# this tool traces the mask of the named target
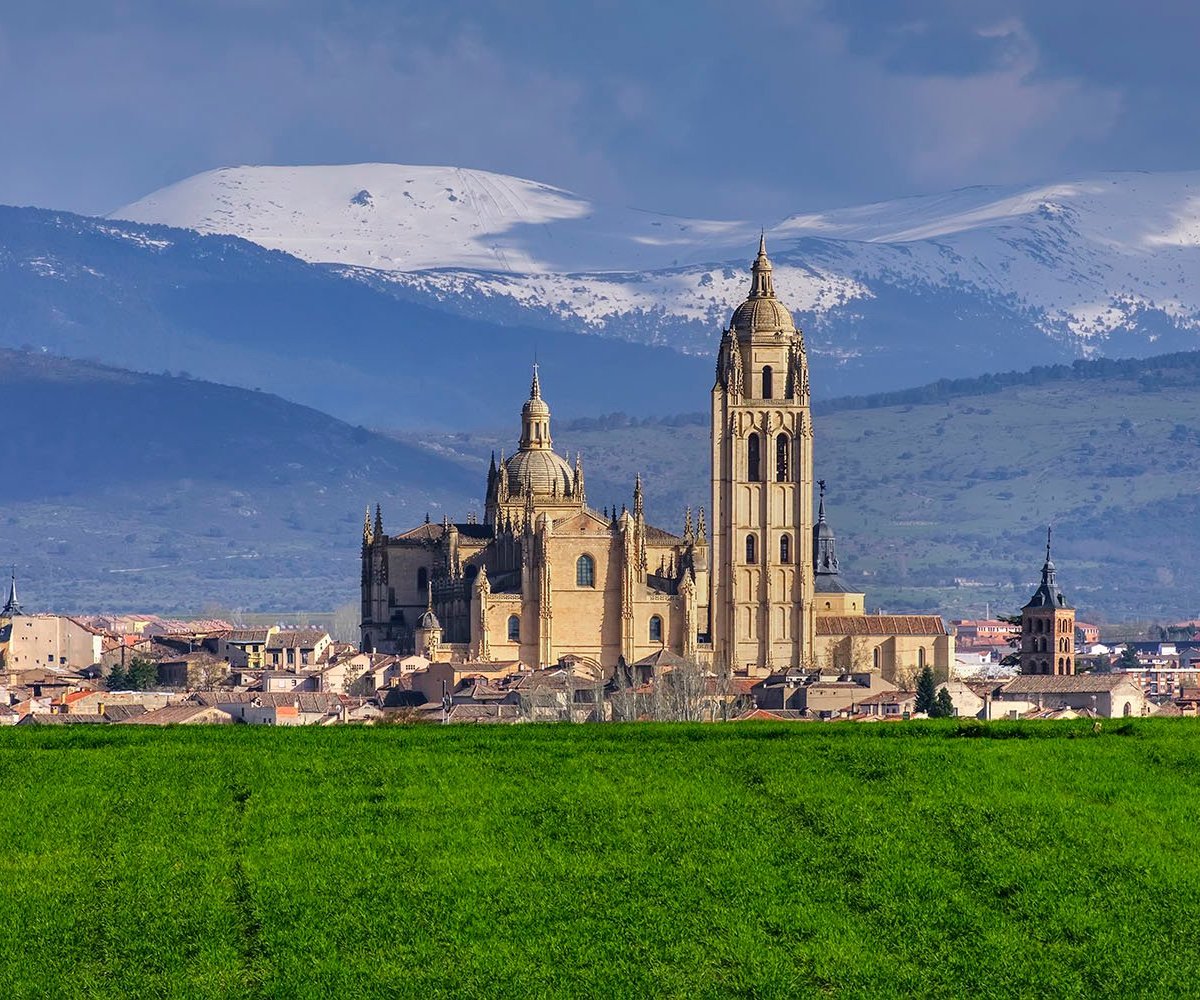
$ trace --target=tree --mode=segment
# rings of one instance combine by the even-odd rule
[[[1118,666],[1122,671],[1135,670],[1140,666],[1136,652],[1131,645],[1126,644],[1122,652],[1118,661]]]
[[[340,605],[334,612],[331,628],[331,633],[334,641],[349,643],[358,646],[361,639],[361,631],[360,627],[361,609],[360,605],[355,603]]]
[[[930,717],[937,718],[948,718],[954,716],[954,706],[949,692],[947,687],[943,686],[939,690],[936,697],[933,708],[930,712]]]
[[[114,665],[108,676],[106,684],[108,690],[149,690],[158,685],[158,668],[155,662],[139,657],[134,657],[126,668],[118,664]]]
[[[937,690],[932,669],[927,665],[920,673],[916,687],[915,711],[929,715],[933,715],[936,704]]]
[[[187,687],[192,690],[210,691],[226,682],[229,672],[229,664],[214,657],[205,657],[192,660],[187,665]]]
[[[1000,660],[1000,666],[1016,666],[1019,662],[1019,653],[1023,627],[1023,616],[1019,613],[1014,615],[997,615],[997,619],[1013,627],[1014,631],[1008,643],[1013,650]]]

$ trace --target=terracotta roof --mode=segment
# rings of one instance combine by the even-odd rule
[[[943,619],[936,615],[852,615],[848,616],[818,616],[815,621],[816,633],[820,635],[904,635],[919,636],[948,634]]]
[[[87,724],[106,724],[110,721],[104,716],[95,714],[55,713],[38,713],[25,715],[17,725],[64,725]]]
[[[168,706],[125,718],[118,724],[157,725],[161,726],[194,722],[200,717],[209,722],[232,722],[231,716],[210,706],[195,704],[181,704]]]
[[[1095,693],[1108,692],[1126,684],[1136,685],[1135,681],[1120,673],[1110,674],[1051,675],[1020,675],[1001,689],[1005,694],[1072,693]]]
[[[144,714],[148,711],[147,706],[140,704],[119,704],[113,705],[105,704],[102,714],[111,722],[120,722],[127,719]]]
[[[267,649],[271,650],[286,648],[313,648],[329,634],[324,629],[289,629],[273,633],[267,643]]]
[[[230,630],[223,638],[228,643],[242,643],[240,642],[261,643],[266,642],[269,632],[269,628],[245,628]]]
[[[737,721],[810,721],[812,717],[803,711],[782,709],[765,709],[758,708],[749,711],[737,717]]]
[[[892,690],[878,693],[855,701],[854,705],[884,704],[899,704],[905,701],[915,699],[915,692]]]
[[[295,691],[285,692],[258,692],[233,691],[229,692],[196,692],[190,697],[194,704],[217,706],[221,705],[246,704],[256,701],[265,707],[293,706],[298,700],[302,713],[331,713],[339,710],[341,702],[337,696],[329,693]]]

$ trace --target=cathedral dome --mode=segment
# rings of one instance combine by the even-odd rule
[[[528,482],[535,494],[550,494],[556,491],[561,496],[568,496],[573,486],[573,471],[564,459],[549,449],[521,450],[504,462],[512,493],[523,493]]]
[[[418,618],[416,624],[417,629],[431,630],[436,629],[440,630],[441,626],[436,614],[431,608],[427,608]]]
[[[775,295],[773,284],[773,268],[765,250],[765,237],[761,237],[757,256],[752,266],[752,283],[749,295],[734,311],[730,325],[740,339],[766,334],[791,334],[796,332],[795,322],[790,312]]]
[[[733,315],[731,325],[738,334],[773,333],[779,331],[790,333],[795,331],[794,320],[787,308],[775,297],[751,297],[738,306]]]

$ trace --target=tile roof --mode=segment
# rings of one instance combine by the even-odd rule
[[[329,634],[324,629],[289,629],[273,633],[267,643],[267,649],[271,650],[287,648],[313,648]]]
[[[942,617],[935,615],[851,615],[847,616],[818,616],[815,620],[816,633],[823,636],[844,635],[863,635],[867,636],[882,635],[909,636],[947,635],[946,627]]]
[[[299,701],[301,711],[307,713],[330,713],[338,711],[341,706],[341,701],[336,695],[328,693],[299,691],[273,692],[230,691],[228,692],[196,692],[191,695],[191,701],[196,704],[215,706],[249,704],[256,701],[264,707],[294,706]]]
[[[897,690],[891,690],[878,693],[855,701],[854,705],[889,704],[899,704],[906,701],[915,699],[915,693]]]
[[[18,724],[31,725],[65,725],[88,724],[106,724],[110,721],[104,716],[95,714],[57,713],[38,713],[25,715]]]
[[[1108,674],[1050,675],[1020,675],[1001,689],[1004,694],[1022,694],[1097,693],[1108,692],[1127,684],[1136,686],[1136,682],[1122,673]]]
[[[223,638],[227,643],[256,642],[261,643],[266,642],[270,630],[267,628],[246,628],[242,629],[234,629],[228,632]]]
[[[232,722],[232,717],[227,713],[217,710],[210,706],[195,704],[178,704],[157,709],[128,717],[120,721],[120,724],[153,725],[164,726],[174,724],[183,724],[200,720],[216,723],[225,722]]]
[[[148,711],[147,706],[140,704],[119,704],[113,705],[105,704],[102,714],[111,722],[120,722],[126,719],[144,714]]]

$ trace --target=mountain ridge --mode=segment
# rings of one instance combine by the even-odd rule
[[[241,167],[207,172],[161,190],[113,214],[211,231],[223,230],[341,268],[347,276],[439,308],[502,322],[524,321],[556,328],[577,328],[702,354],[745,291],[745,268],[757,227],[740,220],[688,219],[608,206],[550,185],[460,168],[370,164],[332,167]],[[928,298],[936,304],[921,317],[944,346],[949,332],[977,350],[990,335],[1020,336],[1025,363],[1039,347],[1067,360],[1131,343],[1146,352],[1165,337],[1182,350],[1196,345],[1200,316],[1200,172],[1106,174],[1042,184],[982,186],[814,213],[795,212],[766,230],[780,295],[799,316],[820,355],[864,358],[893,346],[871,332]],[[944,315],[965,307],[984,319],[982,330]]]

